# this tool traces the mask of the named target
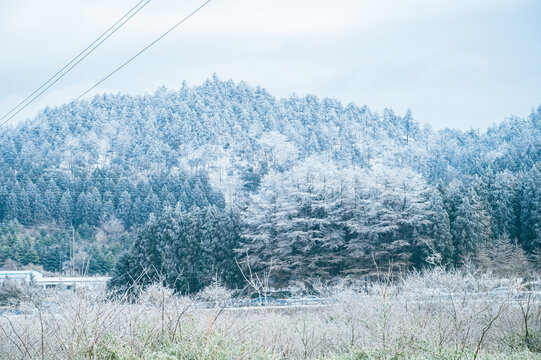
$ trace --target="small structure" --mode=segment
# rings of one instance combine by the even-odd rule
[[[79,289],[84,288],[92,290],[101,290],[105,289],[106,285],[110,278],[108,277],[44,277],[42,273],[34,270],[25,270],[21,271],[0,271],[0,284],[7,280],[17,282],[31,284],[44,288],[64,287],[70,289]]]
[[[43,273],[34,270],[14,271],[8,270],[10,271],[0,271],[0,283],[2,283],[6,280],[17,282],[21,282],[30,283],[33,281],[38,281],[43,278]]]
[[[70,289],[79,289],[83,288],[93,290],[104,290],[110,277],[44,277],[34,283],[37,284],[35,285],[45,288],[64,287]]]

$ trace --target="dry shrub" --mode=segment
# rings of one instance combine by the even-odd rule
[[[504,285],[513,286],[518,282],[436,269],[423,273],[413,274],[393,283],[385,281],[368,287],[339,284],[313,286],[325,298],[315,305],[231,308],[227,303],[231,293],[219,286],[209,287],[196,297],[178,296],[168,289],[157,285],[148,287],[141,291],[137,301],[119,298],[113,299],[102,293],[63,291],[46,291],[18,305],[16,313],[0,314],[0,359],[7,359],[275,359],[497,359],[530,359],[541,358],[535,352],[540,327],[541,300],[534,292],[523,298],[490,295],[493,288]],[[202,306],[202,300],[213,302],[214,307]]]

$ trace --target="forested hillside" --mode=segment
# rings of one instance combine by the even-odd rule
[[[255,272],[271,272],[273,284],[281,285],[311,276],[323,279],[371,274],[391,268],[403,270],[435,265],[460,266],[467,262],[496,271],[513,272],[535,266],[541,243],[541,107],[524,119],[510,118],[484,131],[433,130],[415,121],[410,111],[401,116],[386,108],[380,115],[367,108],[312,96],[277,99],[263,89],[214,78],[195,88],[183,84],[179,90],[160,89],[152,95],[133,96],[105,94],[67,106],[44,109],[38,116],[0,133],[0,262],[11,266],[35,264],[49,271],[77,271],[91,273],[115,273],[114,283],[122,285],[145,271],[155,277],[164,276],[180,290],[197,291],[216,279],[234,287],[241,279],[239,266]],[[513,255],[513,266],[503,266],[505,258]],[[72,227],[75,234],[75,250],[71,253]]]

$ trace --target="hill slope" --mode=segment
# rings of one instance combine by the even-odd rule
[[[541,154],[541,108],[525,119],[512,118],[483,132],[446,130],[436,132],[415,122],[410,112],[400,116],[387,109],[380,115],[367,108],[312,96],[276,99],[263,89],[214,78],[197,87],[182,86],[177,92],[163,89],[147,96],[103,95],[67,106],[43,110],[38,116],[0,134],[0,219],[4,225],[0,239],[0,263],[10,259],[24,264],[37,263],[49,270],[65,271],[70,265],[93,272],[110,272],[120,253],[132,246],[135,232],[148,221],[149,214],[181,217],[195,209],[213,206],[219,212],[235,212],[239,223],[235,241],[229,246],[256,253],[259,268],[279,258],[282,279],[292,279],[311,272],[325,277],[368,272],[375,253],[381,263],[393,261],[401,266],[425,266],[430,262],[459,263],[466,257],[482,258],[481,254],[492,251],[492,245],[512,247],[515,238],[526,252],[535,253],[540,245],[541,196],[538,164]],[[36,228],[40,225],[77,229],[76,264],[67,263],[70,253],[68,232]],[[262,216],[278,198],[283,211]],[[270,219],[283,220],[288,226],[276,227]]]

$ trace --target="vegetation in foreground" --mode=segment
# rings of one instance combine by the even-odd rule
[[[0,316],[0,359],[296,359],[332,359],[336,360],[371,359],[541,359],[541,298],[533,291],[525,291],[525,287],[534,286],[519,279],[498,279],[485,275],[447,272],[437,269],[423,274],[413,274],[397,282],[375,284],[362,291],[353,285],[313,286],[323,301],[318,305],[287,307],[253,307],[237,308],[224,306],[227,295],[222,288],[214,287],[190,297],[179,296],[170,289],[155,285],[141,290],[136,300],[127,301],[123,295],[112,300],[110,295],[85,292],[54,291],[45,293],[27,288],[19,303],[3,310]]]

